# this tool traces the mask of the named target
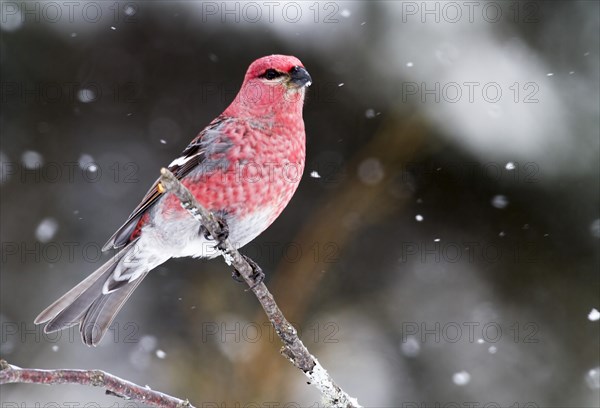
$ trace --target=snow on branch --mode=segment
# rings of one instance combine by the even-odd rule
[[[357,400],[351,397],[336,384],[328,373],[308,350],[299,338],[296,330],[287,320],[277,305],[272,295],[263,282],[255,283],[255,271],[245,257],[226,239],[219,246],[225,261],[234,268],[243,278],[257,298],[283,344],[281,352],[288,360],[308,377],[310,383],[319,389],[326,401],[326,406],[338,408],[356,408],[360,407]],[[167,169],[162,168],[160,183],[164,191],[172,193],[180,200],[182,207],[186,210],[205,227],[212,237],[221,237],[223,233],[221,225],[212,213],[200,205],[188,189]]]
[[[336,384],[328,373],[308,350],[299,338],[296,330],[287,320],[277,305],[273,297],[261,279],[256,280],[258,265],[240,253],[228,239],[223,239],[217,246],[228,265],[233,266],[257,298],[283,344],[281,354],[308,377],[309,383],[315,386],[322,394],[327,407],[336,408],[361,408],[356,399],[351,397]],[[107,394],[143,403],[149,406],[164,408],[194,408],[189,401],[176,398],[135,384],[100,370],[75,370],[69,369],[51,370],[29,369],[21,368],[8,364],[5,360],[0,360],[0,385],[10,383],[65,384],[77,384],[104,387]],[[162,194],[173,193],[180,201],[182,206],[199,222],[203,225],[212,237],[224,237],[223,227],[212,213],[199,204],[187,188],[167,169],[162,168],[159,189]]]

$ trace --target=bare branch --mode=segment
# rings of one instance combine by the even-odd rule
[[[100,370],[78,370],[68,369],[46,370],[22,368],[9,364],[4,360],[0,360],[0,385],[11,383],[30,383],[51,385],[56,384],[71,384],[88,385],[105,388],[107,394],[142,403],[146,406],[165,408],[195,408],[189,401],[176,398],[151,389],[147,387],[143,387]]]
[[[339,408],[356,408],[360,407],[357,400],[351,397],[336,384],[328,373],[308,350],[299,338],[296,330],[287,320],[277,305],[272,295],[263,283],[256,284],[253,278],[253,268],[228,239],[223,241],[219,247],[226,262],[237,270],[254,293],[284,345],[280,351],[291,363],[301,370],[309,379],[311,384],[318,388],[327,400],[327,406]],[[222,235],[222,229],[212,213],[199,204],[189,190],[167,169],[163,168],[161,172],[160,186],[162,191],[172,193],[180,200],[182,207],[186,210],[207,229],[211,236],[217,237]]]
[[[328,407],[337,408],[361,408],[357,400],[351,397],[336,384],[328,373],[308,350],[299,338],[296,330],[287,320],[277,305],[272,295],[262,281],[257,284],[254,279],[254,270],[246,258],[233,246],[229,240],[225,239],[218,246],[227,264],[232,266],[243,278],[257,298],[284,345],[280,353],[308,377],[310,383],[320,390]],[[195,408],[186,400],[182,400],[135,384],[100,370],[78,370],[66,369],[54,370],[24,369],[8,364],[5,360],[0,360],[0,385],[10,383],[65,384],[75,384],[96,386],[105,388],[107,394],[144,403],[150,406],[162,408]],[[223,235],[222,227],[213,214],[203,207],[183,184],[169,171],[169,170],[162,168],[159,189],[160,193],[172,193],[180,200],[182,207],[204,226],[211,236],[218,237]]]

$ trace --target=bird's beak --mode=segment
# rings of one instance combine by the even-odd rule
[[[289,71],[290,77],[289,81],[292,86],[298,88],[309,87],[312,83],[312,79],[310,75],[307,70],[303,67],[299,66],[295,66]]]

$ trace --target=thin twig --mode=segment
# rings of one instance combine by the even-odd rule
[[[299,338],[296,330],[287,320],[277,305],[272,295],[263,283],[256,284],[253,278],[253,270],[251,266],[227,238],[218,246],[226,262],[237,270],[254,293],[284,345],[280,352],[307,376],[312,384],[319,389],[327,401],[327,406],[339,408],[356,408],[360,407],[357,400],[351,397],[336,384],[328,373],[308,350]],[[182,207],[204,226],[211,236],[216,237],[223,235],[221,226],[212,213],[199,204],[189,190],[167,169],[161,169],[160,189],[164,192],[172,193],[180,200]]]
[[[299,338],[296,330],[286,319],[263,282],[256,284],[253,277],[254,271],[248,262],[231,243],[227,238],[218,246],[226,262],[237,270],[254,293],[283,343],[281,353],[307,376],[310,381],[325,396],[327,407],[338,408],[361,408],[357,400],[351,397],[336,384],[328,373],[307,349]],[[76,370],[68,369],[52,370],[26,369],[11,365],[0,359],[0,385],[10,383],[65,384],[75,384],[96,386],[105,388],[107,394],[116,396],[161,408],[194,408],[189,401],[176,398],[135,384],[100,370]],[[205,209],[179,180],[168,170],[162,168],[159,189],[162,193],[172,193],[180,200],[182,207],[204,226],[210,235],[214,237],[222,236],[222,227],[212,213]]]
[[[142,403],[146,406],[165,408],[195,408],[190,402],[152,390],[148,387],[143,387],[100,370],[78,370],[68,369],[46,370],[23,368],[8,364],[5,360],[0,360],[0,385],[11,383],[60,384],[72,384],[87,385],[105,388],[107,394]]]

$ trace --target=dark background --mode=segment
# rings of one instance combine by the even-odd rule
[[[76,328],[48,336],[32,324],[36,314],[106,260],[97,251],[134,208],[158,174],[235,95],[249,63],[262,55],[281,53],[298,56],[314,78],[304,110],[307,137],[307,165],[299,190],[278,221],[244,250],[264,268],[270,288],[287,317],[296,324],[306,345],[347,392],[366,406],[448,406],[591,407],[600,405],[599,322],[592,309],[600,309],[599,283],[599,4],[594,1],[556,2],[473,2],[472,11],[461,2],[226,3],[194,2],[2,2],[0,19],[1,101],[1,356],[14,365],[42,368],[98,368],[190,401],[198,406],[261,406],[276,400],[280,406],[310,406],[321,400],[316,390],[278,354],[280,346],[253,296],[232,280],[223,261],[171,260],[155,270],[127,303],[99,348],[85,348]],[[75,386],[10,386],[2,386],[2,404],[98,403],[104,406],[127,406],[128,402],[103,395],[101,390]]]

